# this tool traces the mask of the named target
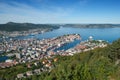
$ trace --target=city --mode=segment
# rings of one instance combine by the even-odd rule
[[[57,61],[57,58],[55,58],[56,55],[65,56],[72,56],[77,53],[83,52],[95,49],[95,48],[102,47],[102,48],[107,46],[107,42],[100,40],[93,40],[93,38],[91,35],[87,41],[83,41],[78,44],[73,48],[71,48],[67,50],[59,50],[55,51],[55,49],[60,48],[58,47],[65,46],[63,45],[74,41],[75,40],[80,40],[81,38],[82,37],[78,34],[67,34],[69,35],[58,36],[60,37],[50,39],[46,39],[40,40],[34,39],[18,40],[14,40],[10,39],[10,41],[5,41],[0,43],[0,48],[1,52],[6,53],[6,56],[10,57],[14,57],[13,58],[5,60],[5,62],[1,62],[0,64],[0,68],[5,68],[12,67],[19,64],[27,63],[27,67],[30,68],[34,65],[38,68],[31,71],[27,71],[23,73],[17,74],[17,78],[25,78],[34,74],[36,75],[42,73],[40,72],[49,71],[54,68],[55,65],[52,65],[52,62]],[[38,62],[43,59],[46,59],[41,62]],[[53,59],[54,60],[49,60],[49,58]],[[32,63],[34,64],[29,64]],[[24,76],[25,75],[27,76]]]
[[[120,9],[120,0],[0,0],[0,80],[120,80]]]

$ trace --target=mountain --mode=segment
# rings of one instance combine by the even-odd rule
[[[109,28],[120,27],[120,24],[67,24],[63,26],[66,27],[71,27],[84,28]]]
[[[19,23],[9,22],[5,24],[0,24],[0,31],[26,31],[32,29],[39,29],[37,28],[42,29],[47,29],[45,28],[52,29],[56,29],[60,27],[48,24],[39,24],[25,23]]]

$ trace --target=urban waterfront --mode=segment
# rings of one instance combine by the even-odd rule
[[[0,80],[120,80],[120,22],[120,0],[0,0]]]
[[[80,34],[82,38],[83,41],[88,39],[89,36],[93,36],[93,38],[97,40],[98,39],[104,40],[109,42],[110,43],[111,43],[116,40],[120,38],[120,34],[119,36],[120,32],[120,28],[80,28],[66,27],[59,27],[61,28],[48,32],[46,32],[42,34],[38,34],[33,36],[34,35],[24,36],[20,36],[15,38],[23,39],[32,38],[43,39],[56,37],[61,36],[67,34]]]
[[[21,40],[17,39],[15,40],[11,39],[8,41],[7,41],[3,39],[5,41],[0,44],[0,49],[2,53],[3,51],[3,56],[6,53],[6,56],[4,56],[2,57],[5,58],[7,56],[7,57],[11,58],[0,63],[0,68],[3,68],[14,67],[14,66],[26,63],[28,65],[25,67],[30,68],[34,67],[35,68],[31,71],[29,70],[25,70],[27,71],[23,73],[19,73],[15,75],[16,77],[16,79],[23,78],[28,78],[28,77],[33,75],[37,75],[43,72],[49,71],[49,72],[56,66],[53,64],[53,60],[55,62],[59,59],[54,57],[61,56],[73,56],[75,54],[92,50],[96,48],[103,48],[107,46],[109,44],[105,41],[101,40],[94,40],[92,36],[91,36],[87,39],[89,40],[81,41],[81,36],[78,34],[64,34],[64,35],[53,38],[47,39],[37,40],[39,39],[25,39]],[[53,59],[52,61],[48,59]],[[33,65],[33,66],[31,65],[32,63]],[[41,61],[42,59],[42,63]]]
[[[75,46],[81,42],[82,41],[87,40],[89,36],[94,36],[92,37],[96,40],[104,40],[109,42],[110,43],[111,43],[116,40],[120,38],[120,28],[80,28],[66,27],[59,27],[61,28],[51,31],[40,34],[33,35],[23,36],[15,37],[15,39],[26,39],[30,38],[39,39],[43,39],[52,38],[60,36],[67,34],[75,34],[73,33],[78,34],[80,34],[82,39],[80,40],[76,40],[73,42],[68,43],[61,47],[54,50],[66,50]],[[5,60],[7,59],[6,56],[2,56],[0,60],[0,62]]]

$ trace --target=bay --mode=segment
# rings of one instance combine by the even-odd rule
[[[67,34],[80,34],[80,35],[82,39],[83,40],[76,40],[73,42],[66,44],[64,46],[60,46],[62,47],[56,49],[55,51],[60,50],[66,50],[75,46],[81,42],[82,41],[87,40],[89,36],[94,36],[92,37],[96,40],[104,40],[109,42],[110,43],[111,43],[116,40],[120,38],[120,28],[117,27],[113,28],[81,28],[67,27],[59,27],[61,28],[48,32],[46,32],[42,34],[37,34],[33,36],[34,35],[22,36],[15,37],[15,39],[26,39],[31,38],[40,39],[44,39],[56,37],[61,36]],[[8,58],[5,56],[1,57],[0,58],[0,62],[5,60]]]
[[[100,39],[98,40],[104,40],[110,42],[108,43],[112,43],[115,39],[116,40],[120,38],[120,28],[116,27],[117,28],[80,28],[66,27],[59,27],[61,28],[52,31],[41,34],[39,34],[32,36],[31,35],[25,36],[20,36],[15,38],[23,39],[32,38],[43,39],[56,37],[61,36],[67,34],[80,34],[83,41],[88,39],[89,36],[94,36],[92,37],[96,40]]]

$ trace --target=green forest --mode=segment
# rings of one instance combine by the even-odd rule
[[[55,64],[54,62],[55,68],[50,72],[46,72],[42,73],[39,75],[30,76],[29,78],[24,78],[19,80],[120,80],[120,48],[120,39],[116,41],[115,41],[111,44],[104,48],[99,48],[86,52],[78,53],[73,56],[55,56],[59,59],[58,60]],[[9,71],[2,72],[2,70],[0,70],[0,76],[2,79],[3,80],[14,80],[14,77],[12,77],[12,74],[18,73],[17,71],[23,70],[25,68],[20,68],[21,69],[17,70],[18,68],[13,68],[15,69],[9,68],[11,69],[5,69]],[[9,75],[8,77],[6,76]]]
[[[26,31],[32,29],[39,29],[37,28],[42,29],[52,29],[50,30],[55,29],[59,28],[60,27],[48,24],[39,24],[25,23],[19,23],[9,22],[5,24],[0,24],[0,31],[6,31],[10,32],[15,31]]]

